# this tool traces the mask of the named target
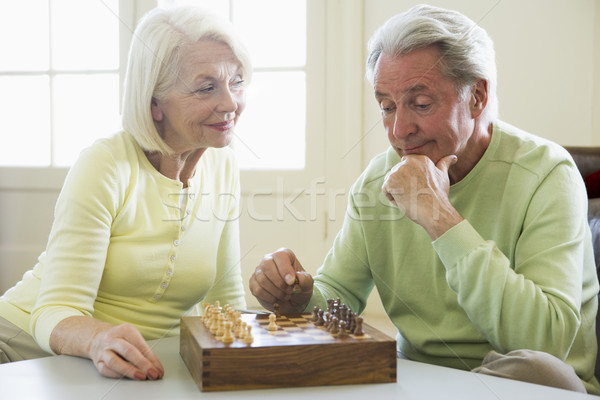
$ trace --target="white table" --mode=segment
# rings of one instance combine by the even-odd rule
[[[166,371],[163,380],[141,382],[124,379],[110,379],[100,376],[90,360],[66,356],[59,356],[0,365],[0,399],[58,399],[62,400],[125,399],[141,400],[156,399],[166,400],[185,399],[234,399],[313,400],[317,399],[370,400],[394,399],[398,400],[425,399],[496,400],[541,399],[546,400],[597,399],[598,397],[557,389],[399,359],[397,372],[398,378],[396,383],[353,385],[218,392],[200,392],[179,355],[179,336],[151,342],[150,343]]]

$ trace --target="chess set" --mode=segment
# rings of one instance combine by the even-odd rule
[[[183,317],[181,323],[180,354],[198,387],[203,391],[216,391],[287,387],[396,382],[396,341],[368,324],[337,300],[329,300],[328,310],[313,309],[313,313],[301,314],[258,313],[243,313],[233,310],[228,306],[221,307],[218,303],[205,305],[203,317]]]

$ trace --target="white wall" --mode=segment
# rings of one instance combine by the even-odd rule
[[[495,45],[498,70],[498,90],[500,118],[527,131],[565,145],[600,146],[600,27],[600,0],[500,0],[431,0],[429,4],[462,12],[488,31]],[[365,40],[392,15],[422,2],[405,0],[366,0],[365,5]],[[366,129],[376,124],[378,134],[370,134],[369,139],[365,144],[365,161],[385,148],[387,141],[378,122],[379,116],[373,97],[367,94],[364,105]],[[366,94],[372,93],[371,88],[365,86]]]

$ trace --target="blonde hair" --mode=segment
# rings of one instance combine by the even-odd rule
[[[228,45],[242,66],[245,83],[250,82],[252,70],[250,59],[246,50],[229,22],[205,10],[195,7],[186,6],[168,9],[155,8],[140,19],[132,38],[124,86],[122,113],[122,124],[125,131],[129,132],[144,150],[170,155],[173,151],[164,141],[155,127],[151,112],[152,98],[163,98],[176,81],[180,69],[181,49],[186,45],[204,39],[210,39],[222,42]]]

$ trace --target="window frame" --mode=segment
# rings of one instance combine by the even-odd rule
[[[52,166],[43,167],[39,166],[2,166],[0,169],[0,190],[60,190],[70,167]],[[156,2],[153,0],[135,0],[131,1],[123,0],[119,0],[119,83],[121,92],[125,78],[126,62],[133,31],[138,19],[155,6]],[[119,109],[122,104],[122,97],[120,94],[119,99]],[[93,73],[103,72],[94,70]],[[50,70],[50,77],[54,73]]]
[[[307,32],[306,98],[307,104],[305,169],[299,170],[241,170],[242,195],[275,194],[289,195],[301,188],[308,188],[323,181],[328,186],[347,189],[361,170],[362,154],[360,143],[362,139],[363,57],[363,50],[346,45],[346,43],[361,43],[363,31],[364,0],[348,0],[344,2],[324,2],[320,0],[307,0],[307,17],[309,28]],[[69,167],[0,167],[0,190],[61,190]],[[136,22],[147,12],[156,6],[156,0],[120,0],[119,4],[120,20],[120,60],[127,60],[130,42]],[[125,62],[120,62],[119,81],[122,89],[126,66]]]
[[[278,181],[293,182],[295,187],[308,185],[313,177],[325,175],[325,151],[324,125],[318,121],[324,121],[325,110],[325,90],[324,73],[325,41],[321,39],[325,36],[325,2],[318,0],[307,0],[307,18],[310,29],[307,29],[306,98],[306,149],[304,169],[295,170],[275,169],[241,169],[242,192],[248,193],[275,187]],[[14,167],[0,167],[0,189],[60,189],[70,167],[49,166],[45,167],[29,166],[16,166]],[[119,72],[119,83],[122,90],[129,47],[135,25],[138,19],[157,5],[155,0],[121,1],[119,3],[120,30],[119,35],[119,55],[120,59]],[[292,191],[284,188],[285,194]],[[121,106],[121,98],[118,105]]]
[[[306,82],[305,159],[305,165],[303,169],[294,170],[282,169],[244,169],[240,171],[242,194],[247,195],[255,192],[280,190],[285,194],[289,194],[299,187],[308,187],[313,179],[325,175],[325,128],[322,122],[325,118],[325,49],[326,41],[324,40],[325,34],[326,3],[321,0],[307,0],[307,17]],[[289,185],[293,182],[294,188]]]

